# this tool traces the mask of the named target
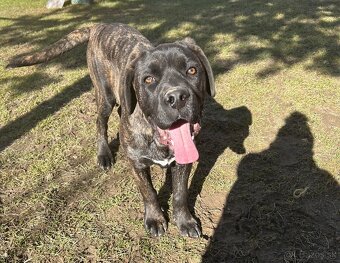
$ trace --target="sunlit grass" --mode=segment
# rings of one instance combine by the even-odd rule
[[[340,89],[339,72],[339,36],[334,1],[308,1],[267,2],[255,1],[129,1],[99,1],[90,6],[67,6],[60,10],[46,10],[46,0],[30,1],[1,0],[0,8],[0,205],[0,262],[78,262],[82,261],[105,262],[200,262],[209,241],[207,237],[196,240],[180,238],[172,220],[169,225],[169,232],[164,238],[152,239],[144,232],[142,200],[133,182],[129,165],[122,152],[118,152],[116,163],[112,170],[103,173],[96,165],[96,109],[93,89],[87,74],[85,58],[86,47],[80,47],[45,65],[9,70],[3,69],[9,58],[15,55],[41,49],[76,28],[100,22],[124,22],[136,27],[154,43],[177,40],[189,36],[193,37],[206,53],[215,72],[217,95],[215,99],[226,111],[245,105],[251,113],[253,122],[244,143],[247,153],[237,154],[229,148],[221,151],[207,177],[196,203],[196,213],[201,218],[204,235],[212,236],[211,225],[217,225],[223,207],[212,207],[211,211],[204,210],[207,198],[212,195],[225,200],[237,179],[237,173],[241,159],[248,153],[256,153],[267,149],[290,114],[297,111],[307,116],[314,139],[313,157],[316,164],[340,181],[339,122]],[[155,167],[153,176],[157,190],[161,188],[165,177],[163,170]],[[115,112],[110,122],[109,138],[115,138],[118,131],[118,118]],[[12,127],[6,134],[1,133],[1,128]],[[226,138],[215,138],[217,145]],[[212,116],[214,121],[222,116]]]

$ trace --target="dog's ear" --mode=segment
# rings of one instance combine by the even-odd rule
[[[120,89],[121,93],[120,99],[121,97],[122,114],[126,114],[131,115],[134,111],[137,103],[137,99],[134,87],[134,67],[130,67],[126,72],[123,77],[123,84]]]
[[[206,72],[207,78],[207,82],[206,87],[207,91],[210,96],[214,97],[216,93],[215,89],[215,85],[214,78],[211,66],[206,56],[203,51],[196,43],[192,38],[188,37],[187,37],[179,42],[185,45],[189,48],[197,55],[204,67]]]

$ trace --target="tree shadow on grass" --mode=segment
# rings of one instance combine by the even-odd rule
[[[337,36],[331,33],[325,33],[338,25],[338,21],[334,18],[340,14],[339,8],[334,0],[296,1],[249,1],[245,0],[235,1],[195,1],[189,0],[170,2],[162,0],[154,2],[150,0],[144,1],[106,1],[113,3],[108,5],[95,4],[86,6],[80,5],[72,5],[60,10],[55,10],[31,16],[25,15],[15,17],[0,17],[1,20],[7,20],[13,22],[7,26],[0,28],[1,41],[2,48],[20,44],[28,44],[38,49],[45,47],[86,22],[119,22],[128,23],[136,27],[153,42],[160,42],[173,41],[186,36],[192,36],[207,54],[211,61],[216,75],[224,73],[239,63],[248,63],[268,58],[272,60],[272,64],[265,68],[258,71],[258,77],[262,78],[298,63],[311,59],[308,67],[322,73],[332,75],[339,75],[339,55],[340,49]],[[84,67],[86,63],[85,54],[85,44],[83,46],[59,57],[52,62],[59,65],[64,69]],[[33,88],[29,83],[17,89],[29,90]],[[231,58],[224,58],[225,49],[230,50]],[[9,145],[11,141],[10,137],[8,143],[0,140],[0,145]],[[7,129],[14,127],[14,123],[6,125]],[[35,126],[29,124],[26,131]],[[233,43],[240,43],[235,47],[231,47]],[[28,115],[32,116],[38,112],[34,111]],[[12,135],[13,139],[21,137]],[[23,123],[21,118],[17,123]]]
[[[340,9],[336,0],[308,0],[296,1],[292,0],[284,1],[277,0],[253,1],[246,0],[212,1],[201,0],[197,1],[188,0],[171,2],[165,1],[137,0],[135,1],[106,1],[107,4],[79,5],[72,5],[60,10],[55,10],[34,16],[23,15],[15,18],[5,17],[0,18],[13,23],[0,29],[0,35],[5,36],[0,40],[3,47],[19,44],[29,43],[40,49],[57,40],[64,35],[85,23],[91,22],[98,23],[109,23],[118,22],[127,23],[136,27],[153,42],[160,42],[177,40],[182,37],[190,36],[196,39],[198,43],[207,53],[210,58],[215,58],[214,68],[216,72],[223,73],[231,66],[241,63],[247,63],[262,60],[266,58],[272,61],[270,65],[258,71],[258,77],[263,78],[299,63],[308,61],[307,68],[328,75],[339,75],[340,55],[337,32],[331,33],[339,24]],[[64,66],[68,64],[59,59],[56,63]],[[84,66],[84,62],[74,66]],[[224,56],[228,49],[228,57]],[[65,14],[57,18],[59,14]],[[42,36],[39,31],[44,32]]]
[[[78,175],[67,179],[57,176],[53,180],[48,182],[44,181],[22,193],[11,200],[11,205],[7,199],[2,205],[0,195],[0,236],[3,243],[0,245],[0,262],[24,262],[32,260],[28,252],[33,247],[38,250],[38,244],[44,244],[48,243],[52,251],[54,244],[53,240],[62,232],[68,240],[72,237],[68,236],[69,220],[75,223],[77,219],[72,217],[72,213],[76,211],[78,215],[91,212],[97,209],[97,204],[90,199],[84,207],[84,202],[92,193],[90,190],[96,189],[99,180],[97,167],[89,170],[80,169]],[[76,255],[76,262],[82,262],[86,261],[86,247],[77,246],[73,248]],[[58,262],[63,257],[54,253],[47,255],[43,261]],[[104,226],[93,223],[100,233],[105,233],[111,230]],[[37,202],[33,201],[35,195],[42,195],[45,197]],[[14,228],[19,230],[15,239],[12,238]],[[84,226],[80,224],[77,228],[85,232]],[[3,213],[2,206],[7,207],[5,213]],[[11,211],[7,210],[9,206],[13,209]],[[87,240],[83,240],[83,244],[87,244]],[[82,160],[85,162],[90,162],[90,160]],[[13,207],[13,203],[18,204]],[[88,219],[82,221],[78,219],[82,223]],[[64,249],[59,247],[58,249]]]
[[[171,2],[165,1],[107,1],[114,3],[109,7],[101,5],[83,6],[69,6],[62,10],[56,10],[33,16],[19,15],[15,18],[4,17],[0,18],[12,22],[8,26],[0,28],[0,44],[2,48],[26,44],[33,46],[35,50],[41,49],[87,22],[119,22],[128,23],[136,27],[153,42],[173,41],[186,36],[192,36],[208,55],[216,74],[222,74],[238,64],[254,62],[270,58],[272,65],[258,71],[258,78],[264,78],[302,62],[310,61],[307,68],[326,75],[339,75],[339,49],[338,38],[333,31],[338,25],[339,7],[336,0],[290,1],[255,1],[239,0],[219,1],[188,0]],[[332,217],[334,200],[325,198],[328,193],[334,197],[334,182],[329,178],[329,185],[323,179],[332,177],[315,166],[311,153],[304,155],[302,170],[290,161],[278,170],[276,161],[268,159],[267,155],[277,154],[279,146],[288,145],[289,151],[293,153],[300,146],[294,146],[281,136],[268,151],[255,155],[246,155],[239,167],[239,179],[232,191],[227,204],[232,212],[225,211],[215,235],[216,241],[211,242],[203,261],[218,262],[213,259],[230,258],[230,262],[254,262],[259,258],[263,262],[273,262],[270,258],[279,247],[288,252],[288,256],[307,251],[313,245],[319,249],[325,248],[324,235],[329,242],[329,251],[333,252],[334,243],[332,219],[323,216],[328,214]],[[190,193],[191,206],[194,205],[197,195],[201,191],[205,176],[209,174],[219,155],[228,147],[237,152],[242,152],[242,142],[247,135],[247,120],[249,115],[246,110],[221,110],[222,114],[212,112],[213,120],[226,115],[225,126],[218,121],[211,128],[208,121],[206,131],[202,130],[202,141],[200,147],[202,161],[194,175]],[[0,128],[0,151],[29,131],[40,121],[49,116],[90,88],[90,79],[86,77],[81,79],[54,97],[39,105],[32,111]],[[46,226],[56,221],[48,219],[55,213],[62,219],[62,214],[70,200],[66,196],[76,188],[72,187],[58,192],[52,191],[49,200],[53,203],[46,210]],[[70,52],[52,62],[64,68],[77,68],[85,66],[85,47]],[[294,189],[304,187],[311,179],[319,182],[320,188],[324,187],[323,195],[312,192],[314,184],[300,198],[287,201],[285,196],[291,196]],[[26,237],[32,243],[43,239],[44,233],[35,234],[32,230]],[[209,142],[217,133],[230,139],[218,145]],[[261,175],[267,175],[278,172],[278,179],[263,183]],[[76,181],[74,186],[79,187],[81,180],[88,182],[94,175],[90,173],[79,178],[79,185]],[[233,139],[233,125],[243,140]],[[244,198],[236,193],[250,191],[256,191],[256,196],[249,192]],[[302,119],[300,129],[310,131]],[[86,184],[81,188],[85,193],[92,184]],[[298,137],[296,145],[303,145],[304,140]],[[266,194],[271,188],[280,189],[277,192]],[[13,256],[19,250],[25,252],[25,248],[16,247]],[[270,247],[271,241],[278,242],[277,247]],[[293,231],[297,231],[297,235],[290,239]],[[282,249],[276,254],[282,259]],[[58,18],[59,13],[65,14],[62,19]],[[283,225],[286,232],[279,232]],[[14,222],[9,222],[7,226],[12,227]],[[279,236],[288,236],[287,241]],[[316,195],[308,199],[310,193]],[[217,109],[223,106],[216,104]],[[243,118],[239,119],[238,111]],[[296,174],[301,171],[301,177]],[[267,261],[265,255],[270,255]],[[307,172],[314,176],[307,176]]]
[[[12,92],[13,90],[13,97],[20,95],[24,93],[28,93],[35,90],[41,90],[45,87],[53,83],[60,81],[60,77],[52,77],[48,74],[41,72],[37,71],[29,75],[23,76],[16,76],[0,79],[0,85],[4,85],[5,84],[10,83],[11,87],[10,88]]]
[[[338,239],[337,234],[340,229],[338,214],[340,207],[340,190],[338,184],[328,172],[319,168],[313,159],[313,145],[314,139],[307,122],[307,117],[299,112],[294,112],[286,120],[285,124],[279,131],[275,140],[264,152],[247,154],[241,161],[237,170],[238,178],[228,196],[224,210],[221,218],[204,256],[201,262],[262,262],[338,262],[339,255],[337,249]]]
[[[5,125],[0,128],[0,152],[10,145],[16,140],[28,132],[33,128],[41,121],[61,109],[65,105],[82,94],[90,90],[91,84],[89,76],[87,75],[68,87],[64,89],[64,90],[48,100],[43,102],[37,106],[29,112],[25,114],[13,121]]]

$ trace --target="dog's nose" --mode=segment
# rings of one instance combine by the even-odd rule
[[[187,101],[190,96],[189,92],[185,89],[172,89],[174,90],[169,90],[165,95],[165,103],[173,108],[178,110],[184,107]]]

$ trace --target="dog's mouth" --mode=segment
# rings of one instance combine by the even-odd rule
[[[175,122],[167,129],[163,130],[158,127],[159,136],[159,140],[161,144],[166,145],[174,152],[175,159],[178,164],[185,164],[192,163],[198,160],[199,156],[197,149],[193,140],[195,136],[199,133],[201,127],[200,127],[199,123],[192,124],[182,119]]]

